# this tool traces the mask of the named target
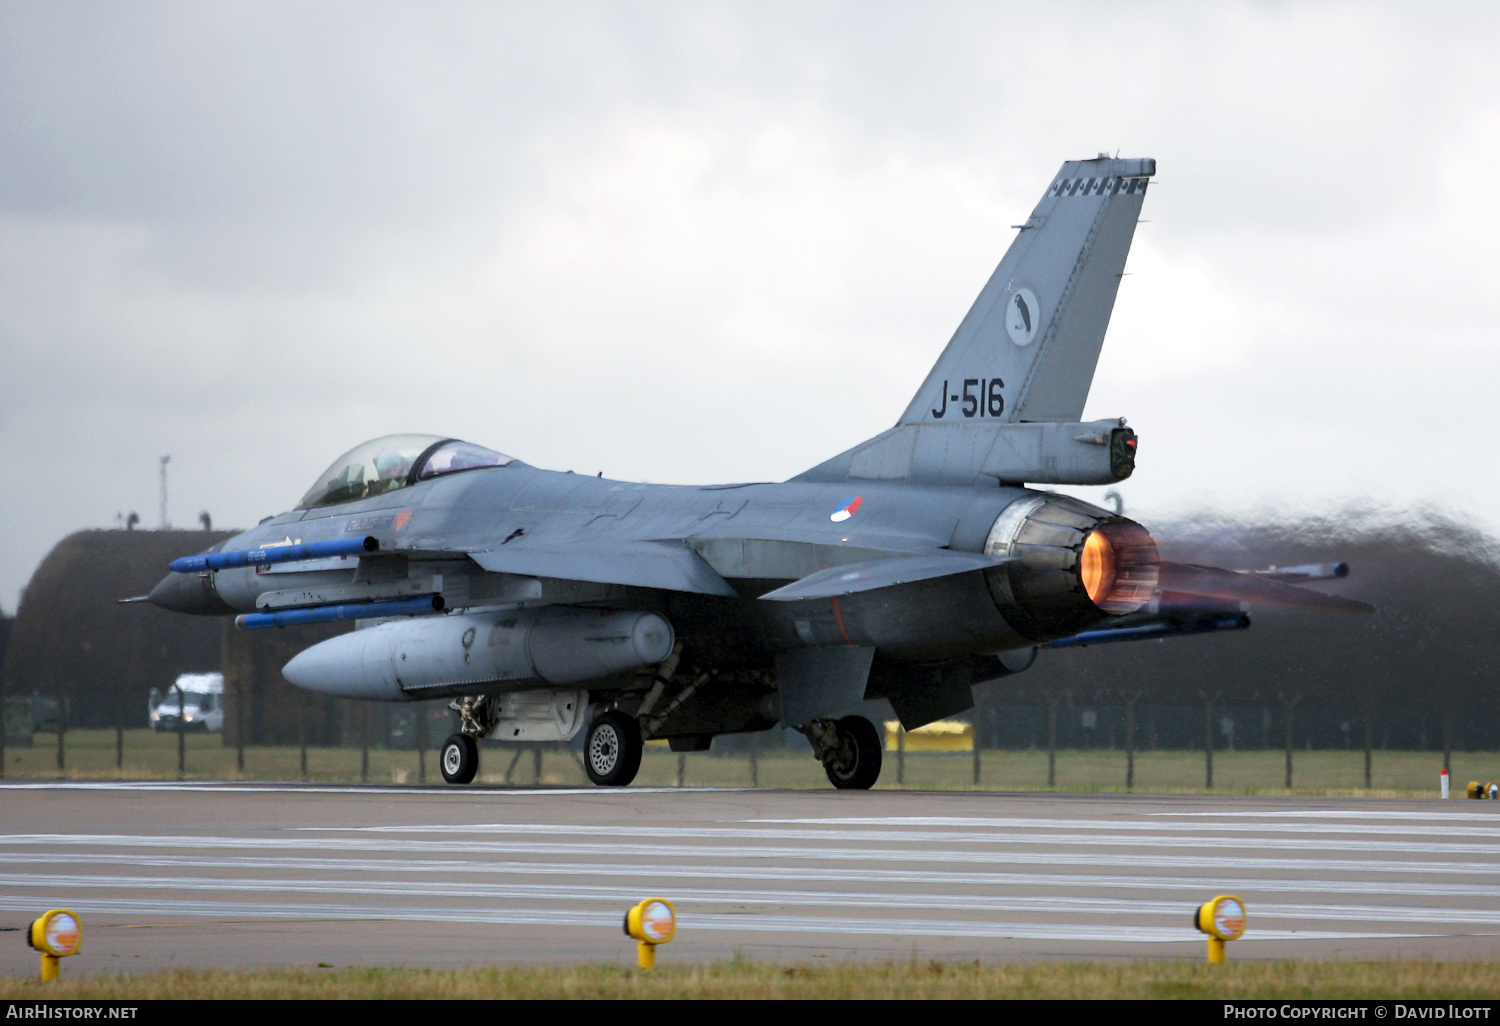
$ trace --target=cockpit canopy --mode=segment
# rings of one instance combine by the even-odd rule
[[[433,435],[405,434],[385,436],[365,443],[342,455],[325,471],[298,504],[297,509],[310,509],[346,503],[400,489],[427,479],[471,469],[504,466],[514,461],[512,457],[460,440]]]

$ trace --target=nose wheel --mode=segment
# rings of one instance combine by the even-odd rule
[[[643,742],[639,725],[636,719],[615,709],[600,714],[590,726],[585,742],[585,764],[587,775],[594,784],[604,786],[625,786],[631,783],[639,770],[643,751]]]
[[[451,784],[468,784],[473,780],[477,772],[479,761],[478,745],[474,738],[463,734],[454,734],[449,736],[443,745],[440,754],[440,768],[445,781]]]
[[[837,789],[868,789],[874,785],[880,774],[883,756],[879,733],[873,723],[861,716],[847,716],[833,724],[833,738],[822,754],[822,761],[829,780]]]

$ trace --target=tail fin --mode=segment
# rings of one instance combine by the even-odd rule
[[[818,481],[854,477],[970,481],[981,475],[1007,477],[1002,449],[1031,446],[1023,437],[1036,432],[1005,431],[1003,426],[1027,423],[1077,423],[1086,400],[1149,179],[1155,172],[1155,160],[1099,158],[1064,163],[894,429],[800,476]],[[996,445],[1008,433],[1012,443]]]
[[[1154,159],[1101,159],[1065,162],[898,423],[914,424],[997,416],[1000,421],[1078,421],[1085,403],[1149,179],[1156,169]],[[970,380],[983,385],[983,394],[968,402],[963,385]]]

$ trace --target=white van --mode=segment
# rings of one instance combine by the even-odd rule
[[[149,700],[149,721],[153,731],[175,731],[178,727],[178,716],[182,716],[184,731],[222,732],[224,720],[224,681],[222,673],[208,673],[184,673],[179,676],[174,686],[164,689],[152,689]],[[179,689],[182,697],[179,709]]]

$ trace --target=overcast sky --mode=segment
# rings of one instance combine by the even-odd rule
[[[0,443],[7,461],[0,516],[0,609],[14,613],[19,589],[57,539],[132,511],[156,525],[158,456],[171,453],[171,521],[242,527],[290,507],[335,456],[369,437],[406,430],[461,436],[544,467],[663,482],[782,480],[893,424],[1062,161],[1107,151],[1159,160],[1085,418],[1126,415],[1141,434],[1139,470],[1123,489],[1131,513],[1149,522],[1200,510],[1321,510],[1345,504],[1439,504],[1500,527],[1500,479],[1494,472],[1500,210],[1500,19],[1494,4],[1262,3],[496,3],[7,3],[0,5]]]

